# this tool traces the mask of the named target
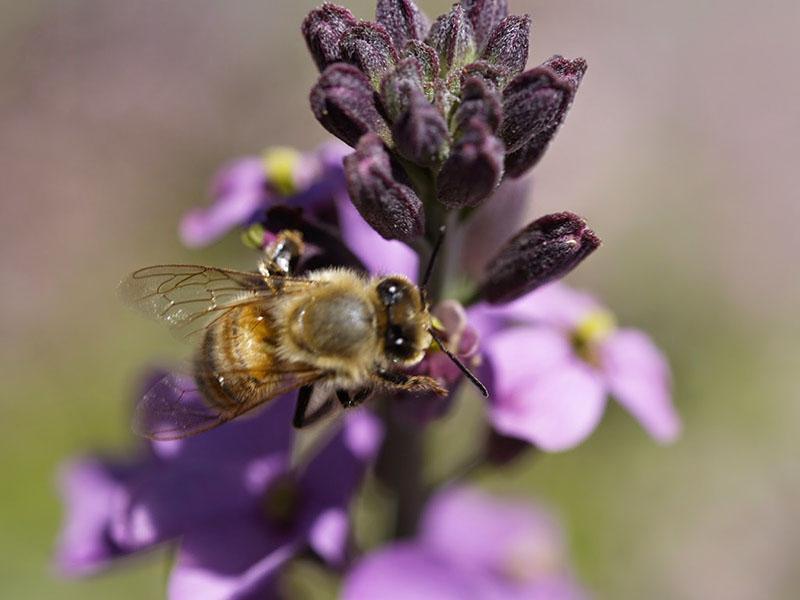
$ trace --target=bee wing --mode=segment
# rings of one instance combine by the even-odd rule
[[[263,304],[281,295],[294,294],[321,283],[303,278],[269,277],[256,273],[224,269],[198,265],[156,265],[137,270],[124,279],[119,286],[119,293],[124,302],[143,313],[147,316],[166,323],[178,337],[187,338],[222,318],[231,310],[254,303]]]
[[[319,370],[300,371],[269,374],[259,378],[259,386],[245,399],[231,398],[229,402],[211,404],[204,397],[193,377],[189,375],[174,373],[164,377],[148,390],[136,406],[133,428],[137,435],[160,441],[185,438],[214,428],[242,415],[283,394],[320,380],[325,374]],[[231,375],[227,371],[220,376]]]

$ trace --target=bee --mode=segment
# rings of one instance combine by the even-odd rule
[[[360,404],[376,390],[448,393],[435,378],[405,372],[421,362],[434,343],[449,356],[484,395],[488,395],[484,386],[446,347],[436,332],[423,285],[417,286],[404,276],[367,277],[352,269],[339,267],[314,270],[297,277],[291,274],[305,248],[301,233],[284,229],[266,249],[256,273],[195,265],[156,265],[134,271],[119,285],[122,299],[147,315],[165,323],[183,337],[201,337],[189,377],[167,376],[147,392],[137,405],[134,429],[138,434],[157,440],[177,439],[212,429],[293,390],[298,390],[293,425],[299,429],[320,419],[339,404],[346,409]],[[441,241],[440,236],[426,271],[429,275]]]

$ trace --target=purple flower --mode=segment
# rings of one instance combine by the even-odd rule
[[[345,184],[342,163],[347,148],[338,143],[326,143],[312,152],[303,154],[288,148],[273,148],[264,152],[262,156],[254,156],[238,159],[223,167],[214,179],[211,190],[212,204],[205,208],[194,208],[184,215],[179,228],[181,238],[186,245],[191,247],[204,246],[216,240],[232,229],[247,226],[263,219],[267,208],[280,204],[304,208],[310,211],[323,210],[332,206],[333,198],[344,191]]]
[[[530,295],[503,306],[478,305],[470,311],[470,320],[482,334],[490,387],[490,418],[496,430],[504,435],[525,440],[547,451],[561,451],[574,447],[588,437],[600,421],[605,408],[607,396],[611,395],[634,416],[651,436],[663,444],[673,441],[680,433],[680,420],[671,402],[669,367],[663,355],[646,334],[634,329],[617,327],[611,314],[590,296],[553,283]]]
[[[127,469],[99,461],[89,461],[69,470],[64,481],[68,513],[58,555],[63,566],[75,573],[91,572],[122,555],[141,551],[180,537],[178,553],[169,584],[170,598],[215,598],[272,597],[277,575],[284,564],[307,546],[331,564],[340,565],[344,561],[348,530],[347,504],[378,449],[382,435],[379,423],[364,410],[349,413],[341,430],[300,471],[289,467],[293,435],[291,416],[293,397],[279,398],[254,418],[239,420],[199,436],[178,441],[153,443],[151,452]]]
[[[343,600],[401,600],[423,598],[433,600],[580,600],[588,597],[572,577],[566,564],[564,541],[554,520],[542,510],[526,503],[496,499],[474,489],[456,487],[443,490],[432,499],[423,516],[418,537],[411,541],[389,545],[363,558],[345,578],[342,595]]]
[[[474,207],[493,193],[505,175],[518,178],[538,161],[564,119],[587,67],[583,59],[568,60],[558,55],[525,72],[531,19],[527,16],[509,16],[505,0],[462,0],[431,24],[412,0],[377,0],[376,22],[359,21],[346,9],[328,3],[309,12],[301,28],[311,54],[322,74],[309,95],[313,112],[325,129],[357,149],[346,171],[354,201],[369,222],[394,223],[390,215],[406,214],[421,201],[410,198],[409,193],[419,195],[423,204],[436,199],[449,208]],[[410,218],[401,228],[377,227],[381,234],[391,239],[409,240],[419,234]],[[375,190],[392,190],[391,196],[376,205]],[[378,207],[386,212],[384,219],[375,219]],[[365,151],[364,136],[369,136],[370,153]],[[382,168],[371,168],[379,155]]]

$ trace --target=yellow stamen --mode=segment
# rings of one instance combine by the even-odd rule
[[[295,194],[297,190],[294,177],[297,166],[301,158],[301,154],[297,151],[291,148],[283,147],[274,147],[265,151],[262,156],[265,172],[269,181],[278,193],[284,196],[289,196]]]

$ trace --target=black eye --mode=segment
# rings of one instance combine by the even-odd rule
[[[380,283],[377,289],[382,302],[387,306],[393,305],[399,302],[404,296],[405,292],[401,282],[392,279],[388,279]]]
[[[410,358],[414,351],[412,340],[406,334],[403,328],[397,325],[392,325],[387,329],[386,340],[386,353],[405,359]]]

